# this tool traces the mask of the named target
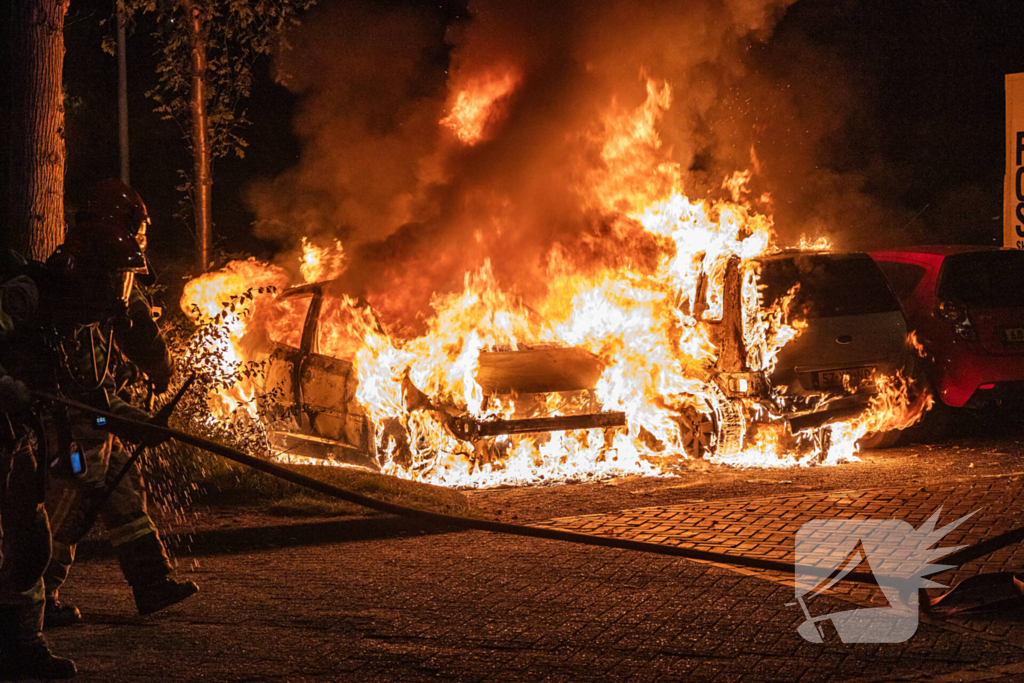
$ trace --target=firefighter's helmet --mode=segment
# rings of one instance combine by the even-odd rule
[[[88,193],[81,207],[76,213],[75,225],[67,234],[63,249],[78,260],[116,272],[144,273],[148,270],[144,255],[146,234],[150,220],[144,202],[137,192],[118,179],[105,179],[95,184]]]
[[[49,260],[49,264],[56,267],[70,285],[67,294],[84,305],[89,317],[104,311],[121,310],[126,306],[136,275],[149,272],[144,254],[145,233],[149,218],[144,204],[138,194],[122,182],[115,180],[104,180],[94,186],[76,216],[76,223],[68,232],[63,243]]]
[[[98,182],[90,188],[82,205],[76,213],[76,226],[117,223],[133,236],[145,238],[146,230],[150,222],[146,207],[140,195],[128,185],[118,179],[110,178]],[[146,244],[142,243],[143,251]]]

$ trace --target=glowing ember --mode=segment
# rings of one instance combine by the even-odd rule
[[[668,83],[648,80],[646,101],[633,111],[611,106],[601,130],[592,132],[602,167],[578,178],[580,202],[609,216],[620,244],[645,244],[597,266],[556,245],[547,259],[547,293],[527,303],[501,288],[488,261],[466,273],[462,291],[435,296],[422,335],[403,338],[389,332],[366,304],[318,284],[309,284],[283,298],[244,295],[252,286],[283,289],[289,280],[280,269],[253,261],[239,262],[189,283],[181,306],[220,332],[200,333],[197,344],[225,363],[208,405],[212,420],[226,421],[239,412],[289,438],[359,450],[386,474],[455,487],[520,484],[632,474],[669,474],[680,462],[697,457],[738,466],[790,466],[855,461],[856,443],[864,434],[908,427],[929,407],[930,398],[901,376],[877,378],[868,408],[854,418],[793,434],[786,399],[767,384],[781,349],[807,325],[789,319],[788,307],[796,289],[768,308],[762,301],[755,258],[778,251],[772,219],[748,203],[749,172],[736,173],[724,180],[730,201],[694,201],[681,191],[682,170],[664,155],[656,124],[673,99]],[[512,92],[517,80],[509,75],[478,81],[458,95],[444,124],[469,145],[483,138],[497,102]],[[342,244],[320,249],[305,241],[299,269],[308,284],[336,278],[346,267]],[[566,418],[562,431],[530,430],[522,426],[541,418]],[[295,363],[298,348],[317,357],[274,376],[273,363]],[[303,401],[274,417],[267,416],[283,393]],[[277,457],[290,462],[309,461],[280,444]],[[272,369],[239,377],[244,362]],[[817,240],[802,247],[828,250],[828,241]],[[596,420],[607,427],[578,428]],[[547,369],[537,374],[525,359]],[[217,316],[225,302],[231,313]]]

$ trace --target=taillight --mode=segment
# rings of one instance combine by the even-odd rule
[[[978,337],[977,333],[970,319],[966,306],[960,302],[954,301],[943,301],[938,306],[936,312],[940,318],[952,324],[955,334],[960,338],[967,341],[977,341]]]

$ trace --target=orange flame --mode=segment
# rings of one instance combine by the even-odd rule
[[[232,297],[236,301],[249,289],[264,287],[271,287],[283,290],[290,282],[290,278],[284,270],[250,258],[246,261],[233,261],[219,271],[204,274],[186,283],[180,304],[183,310],[193,321],[210,320],[232,305]],[[235,310],[239,315],[242,310]]]
[[[318,247],[303,237],[302,242],[303,253],[300,259],[300,272],[305,282],[310,283],[334,279],[341,276],[347,267],[347,257],[340,240],[335,240],[332,246]]]
[[[484,139],[488,127],[494,124],[501,115],[498,105],[506,100],[518,84],[518,75],[512,71],[506,71],[500,74],[489,74],[472,79],[465,88],[455,93],[450,105],[448,115],[441,119],[440,124],[451,130],[462,143],[472,146]]]

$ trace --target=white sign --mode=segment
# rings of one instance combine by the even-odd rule
[[[1006,167],[1004,183],[1004,246],[1024,250],[1024,73],[1005,75],[1006,109]]]

